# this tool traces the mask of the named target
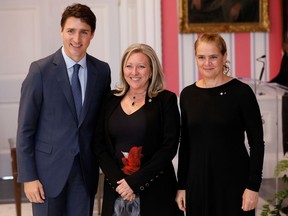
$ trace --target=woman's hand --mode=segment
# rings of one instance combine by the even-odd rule
[[[245,190],[242,197],[242,207],[243,211],[249,211],[255,209],[257,207],[258,199],[258,192],[253,191],[248,189],[245,189]]]
[[[117,191],[118,193],[124,200],[128,200],[131,201],[135,199],[135,195],[133,191],[128,184],[125,179],[123,179],[117,182],[117,184],[119,184],[116,189],[116,193]]]
[[[180,210],[182,210],[184,213],[186,210],[186,190],[178,190],[176,196],[176,201]]]

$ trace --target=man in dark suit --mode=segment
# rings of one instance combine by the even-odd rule
[[[96,17],[88,6],[78,4],[73,4],[65,9],[62,15],[61,24],[61,34],[64,46],[50,56],[32,63],[30,67],[29,72],[22,85],[18,120],[17,143],[17,154],[19,178],[19,182],[24,182],[24,191],[32,206],[34,216],[91,216],[93,212],[93,207],[98,181],[98,165],[91,149],[91,145],[101,103],[106,93],[110,91],[111,75],[109,65],[87,54],[86,51],[93,37],[96,26]],[[79,73],[75,72],[76,76],[73,76],[75,63],[80,65]],[[78,85],[79,96],[74,96],[75,84],[73,78]],[[81,103],[76,105],[77,101]]]

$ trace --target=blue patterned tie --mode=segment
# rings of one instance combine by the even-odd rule
[[[79,64],[75,64],[73,67],[73,71],[71,83],[72,92],[74,97],[74,101],[77,113],[78,121],[79,119],[82,107],[82,97],[80,81],[78,75],[79,70],[80,66]]]

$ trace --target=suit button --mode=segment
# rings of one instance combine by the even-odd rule
[[[142,186],[140,186],[140,190],[143,191],[144,189],[144,187]]]

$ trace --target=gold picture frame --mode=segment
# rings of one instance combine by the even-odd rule
[[[214,32],[269,32],[270,24],[268,12],[268,0],[257,0],[260,1],[255,3],[259,5],[259,16],[255,22],[255,20],[249,21],[229,21],[227,22],[224,20],[220,22],[216,21],[205,21],[205,15],[213,15],[210,13],[204,13],[201,15],[198,11],[196,12],[202,16],[202,22],[192,21],[190,20],[195,17],[193,12],[193,17],[189,7],[192,8],[192,0],[179,0],[179,25],[180,33],[191,33]],[[214,18],[220,17],[216,15],[210,17]],[[252,0],[247,1],[251,4]],[[227,11],[227,7],[226,10],[220,12]],[[220,5],[224,7],[224,5]],[[218,1],[221,2],[223,1]]]

